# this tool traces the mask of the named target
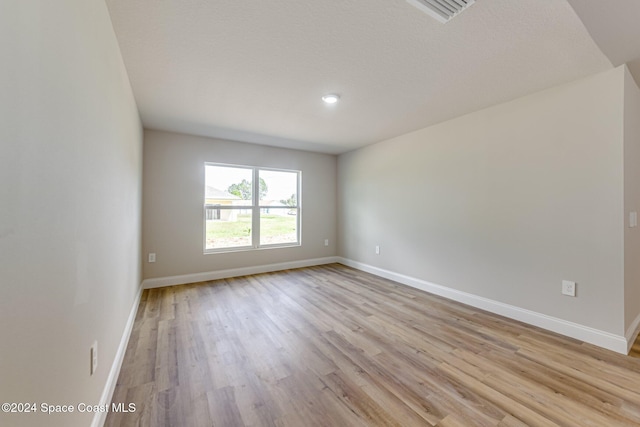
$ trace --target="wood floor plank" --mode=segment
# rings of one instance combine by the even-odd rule
[[[627,357],[448,300],[337,264],[147,290],[143,293],[112,402],[137,405],[134,413],[109,412],[106,427],[127,426],[145,427],[272,426],[292,427],[365,426],[521,427],[526,426],[640,426],[640,357],[640,338]]]

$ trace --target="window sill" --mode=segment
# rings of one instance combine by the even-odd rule
[[[259,247],[247,246],[234,248],[214,249],[204,249],[203,255],[221,254],[228,253],[248,252],[266,250],[273,249],[277,249],[297,247],[301,246],[300,241],[295,243],[277,244],[268,245],[264,245]]]

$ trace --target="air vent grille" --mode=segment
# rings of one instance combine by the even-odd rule
[[[426,13],[440,22],[445,23],[473,4],[476,0],[408,0],[406,1]]]

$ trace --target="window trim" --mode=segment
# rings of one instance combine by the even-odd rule
[[[207,206],[205,197],[203,205],[203,250],[205,255],[210,254],[251,251],[277,248],[298,247],[302,245],[302,223],[301,219],[302,215],[302,198],[301,191],[302,171],[298,170],[230,164],[214,162],[204,162],[204,167],[209,166],[214,166],[244,169],[248,169],[252,171],[252,196],[250,205],[238,206],[216,206],[216,209],[223,210],[251,210],[251,244],[249,245],[228,247],[224,248],[207,248]],[[259,187],[260,171],[268,171],[294,173],[297,175],[296,184],[296,196],[297,202],[295,207],[285,206],[265,206],[260,204],[260,191]],[[296,209],[296,242],[265,244],[260,244],[260,222],[262,209]],[[255,183],[259,184],[256,192]],[[206,178],[204,184],[206,190]]]

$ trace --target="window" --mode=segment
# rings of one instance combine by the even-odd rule
[[[210,163],[205,163],[205,186],[204,205],[205,241],[204,246],[205,252],[218,252],[259,248],[290,246],[300,245],[300,171],[281,170]]]

